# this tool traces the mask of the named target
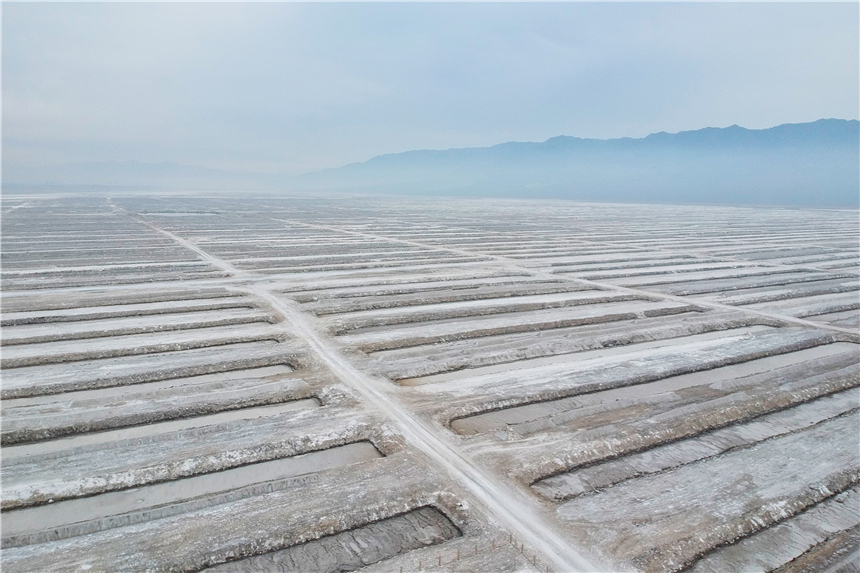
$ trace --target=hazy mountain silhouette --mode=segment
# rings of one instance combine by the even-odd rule
[[[105,162],[70,164],[36,170],[19,170],[3,163],[4,188],[13,185],[89,186],[205,190],[331,191],[478,196],[559,198],[595,201],[793,205],[819,207],[857,207],[860,202],[860,131],[856,120],[824,119],[810,123],[781,125],[770,129],[750,130],[737,126],[703,129],[672,134],[661,132],[638,139],[627,138],[603,140],[559,136],[540,143],[510,142],[490,147],[415,151],[377,156],[368,161],[294,177],[214,170],[171,163]]]
[[[764,204],[857,207],[860,194],[860,134],[857,120],[824,119],[811,123],[782,125],[768,129],[750,130],[737,126],[703,129],[672,134],[660,132],[640,139],[629,138],[602,140],[560,136],[538,143],[505,143],[491,147],[408,152],[378,156],[366,161],[299,177],[296,185],[306,189],[372,190],[401,193],[563,198],[601,201]]]

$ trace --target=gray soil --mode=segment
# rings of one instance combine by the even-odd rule
[[[860,224],[855,211],[613,204],[537,201],[222,194],[206,195],[163,193],[4,195],[2,222],[2,493],[2,568],[5,573],[56,571],[347,570],[390,571],[752,571],[857,573],[859,451],[860,325]]]
[[[443,514],[431,507],[423,507],[401,515],[365,525],[361,527],[277,551],[223,564],[207,569],[214,573],[289,572],[330,573],[352,571],[408,551],[441,543],[461,535],[456,526]]]

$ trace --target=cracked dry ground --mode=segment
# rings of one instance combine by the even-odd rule
[[[2,222],[2,566],[5,571],[634,571],[857,571],[860,533],[858,217],[856,211],[584,204],[551,202],[332,197],[144,195],[5,195]]]

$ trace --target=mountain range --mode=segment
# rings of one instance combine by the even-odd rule
[[[3,166],[4,188],[8,183],[32,185],[86,185],[189,189],[242,189],[313,192],[339,191],[429,195],[524,197],[626,202],[752,204],[821,207],[857,207],[860,202],[860,131],[857,120],[824,119],[809,123],[786,124],[767,129],[753,130],[740,127],[708,128],[671,134],[663,132],[644,137],[601,140],[559,136],[540,142],[510,142],[488,147],[413,151],[377,156],[367,161],[293,177],[221,171],[168,163],[108,162],[56,166],[24,174]]]

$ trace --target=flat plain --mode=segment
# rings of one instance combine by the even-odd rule
[[[860,542],[860,255],[857,211],[734,207],[604,204],[557,201],[331,196],[5,194],[2,215],[2,563],[5,572],[60,571],[670,571],[857,572]]]

